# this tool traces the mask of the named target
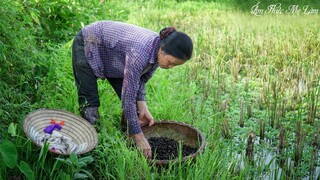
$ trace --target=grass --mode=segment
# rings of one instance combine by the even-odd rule
[[[127,137],[120,133],[121,104],[110,85],[105,81],[98,81],[99,87],[101,121],[97,124],[99,139],[99,144],[93,151],[80,157],[58,157],[47,152],[45,148],[39,149],[24,137],[20,124],[16,123],[19,136],[7,137],[17,146],[18,164],[22,161],[26,162],[35,175],[36,179],[46,177],[57,179],[71,179],[75,177],[85,177],[99,179],[239,179],[252,178],[257,179],[270,178],[277,179],[310,177],[311,156],[319,169],[319,154],[312,156],[313,150],[318,148],[313,141],[314,135],[319,134],[319,94],[319,75],[320,71],[319,58],[320,35],[319,28],[319,15],[273,15],[253,16],[249,12],[233,10],[224,4],[211,2],[137,1],[128,3],[132,10],[128,13],[128,22],[158,31],[165,26],[172,25],[192,36],[195,46],[193,59],[185,65],[169,70],[159,69],[147,85],[147,96],[149,108],[156,120],[172,120],[189,123],[202,131],[205,135],[208,143],[206,151],[193,162],[173,164],[165,170],[159,170],[154,166],[149,166],[146,160],[133,148],[129,148]],[[29,109],[44,108],[64,109],[79,115],[76,90],[73,80],[71,61],[71,41],[57,47],[49,60],[50,65],[43,84],[39,85],[37,93],[37,102]],[[265,140],[259,142],[256,138],[254,164],[247,161],[245,154],[247,135],[253,131],[258,138],[260,131],[260,119],[265,123]],[[278,137],[282,127],[286,130],[286,143],[283,154],[286,162],[283,168],[277,162]],[[23,173],[19,168],[10,169],[1,164],[1,180]],[[296,124],[301,123],[300,127],[306,134],[303,143],[297,141]],[[294,167],[295,149],[303,149],[299,165]],[[81,166],[80,159],[91,157],[94,161]],[[223,137],[221,129],[226,128],[226,120],[229,133],[228,138]],[[242,129],[238,124],[240,117],[245,121]],[[252,117],[248,117],[247,105],[250,105]],[[12,115],[22,121],[25,115]],[[312,176],[319,177],[319,170]],[[278,118],[279,127],[275,126]],[[270,119],[274,119],[273,127]],[[310,116],[313,121],[307,121]]]

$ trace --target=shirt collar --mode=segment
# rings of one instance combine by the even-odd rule
[[[160,43],[160,39],[158,35],[154,40],[152,44],[152,48],[151,57],[149,61],[150,64],[154,64],[157,63],[157,56],[159,48]]]

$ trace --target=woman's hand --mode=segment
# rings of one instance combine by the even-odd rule
[[[154,120],[153,117],[149,111],[147,105],[145,101],[137,101],[137,103],[139,114],[139,118],[140,126],[144,126],[147,125],[152,126],[154,124]]]
[[[152,157],[151,147],[150,146],[143,133],[138,133],[140,134],[136,134],[131,137],[134,139],[134,140],[139,151],[143,152],[143,153],[146,158],[151,159]]]

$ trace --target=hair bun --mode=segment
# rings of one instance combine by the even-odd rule
[[[168,36],[175,31],[177,30],[173,27],[167,27],[163,29],[162,29],[159,34],[160,34],[160,40],[162,40],[166,38]]]

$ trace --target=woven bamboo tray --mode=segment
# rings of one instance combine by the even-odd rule
[[[172,139],[179,142],[180,140],[184,144],[194,148],[195,148],[199,149],[194,153],[188,156],[182,157],[182,162],[192,159],[196,158],[198,155],[204,152],[206,146],[206,142],[204,134],[196,128],[188,124],[179,122],[171,121],[156,121],[154,125],[152,126],[146,126],[142,127],[142,130],[147,140],[152,137],[164,137]],[[178,159],[166,160],[156,160],[154,159],[149,161],[159,166],[165,166],[171,163],[178,161]]]
[[[70,137],[79,147],[74,153],[79,154],[83,154],[88,152],[95,148],[98,142],[98,138],[97,133],[95,129],[91,124],[81,117],[75,115],[69,112],[61,110],[47,109],[39,109],[33,112],[32,112],[25,117],[23,125],[23,129],[28,138],[30,138],[37,146],[41,147],[41,145],[37,143],[37,135],[42,132],[45,128],[51,124],[52,119],[59,122],[64,121],[64,125],[62,127],[61,131],[59,131],[62,135]],[[68,155],[68,153],[64,154],[65,153],[60,153],[53,151],[54,153]]]

